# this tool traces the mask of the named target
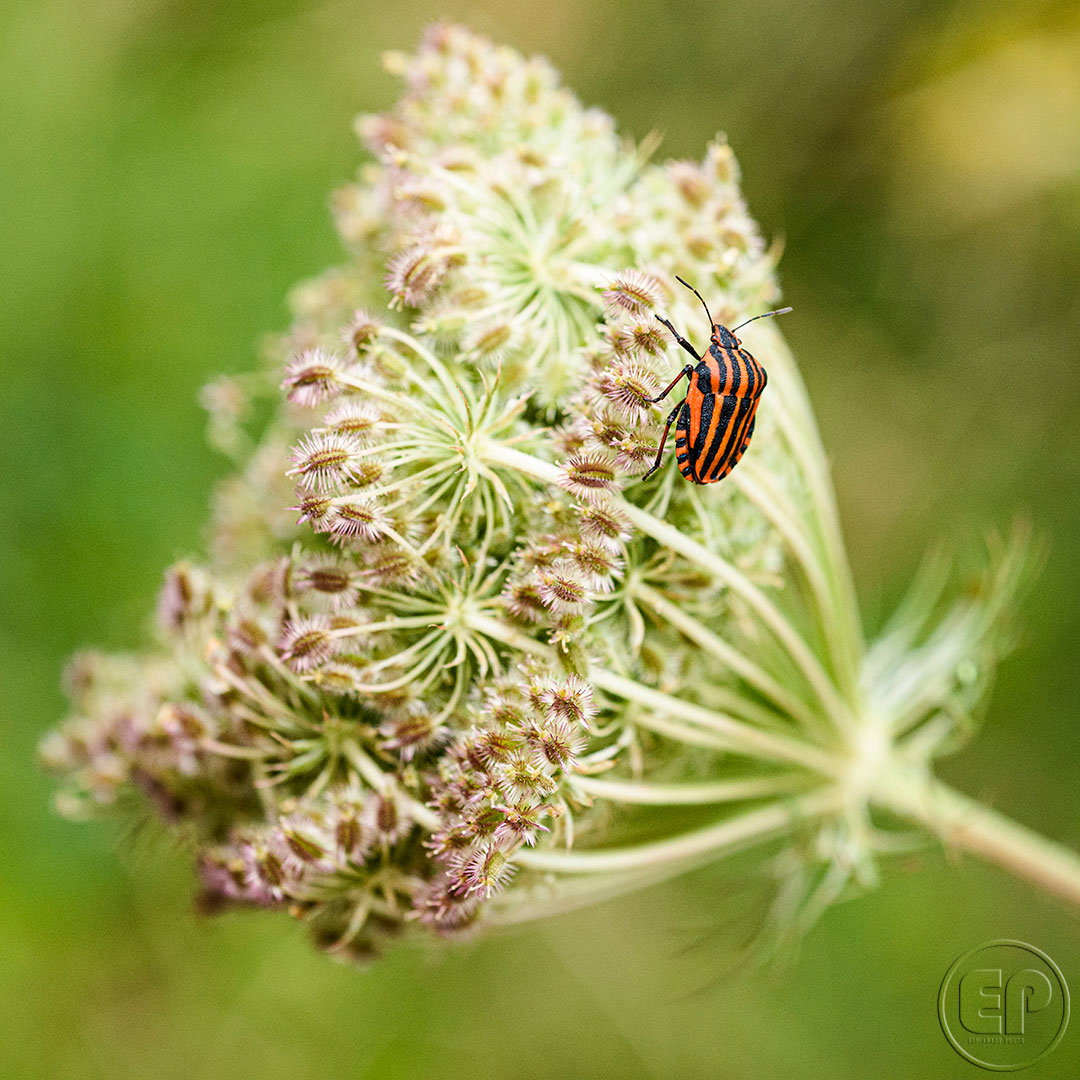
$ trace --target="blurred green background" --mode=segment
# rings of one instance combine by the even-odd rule
[[[761,974],[732,964],[726,879],[706,874],[518,934],[433,954],[400,951],[366,972],[340,967],[313,953],[289,920],[246,915],[205,922],[191,914],[188,859],[159,835],[60,822],[50,814],[51,785],[33,765],[35,740],[63,711],[57,676],[64,655],[84,643],[119,648],[138,643],[164,565],[199,547],[209,488],[226,464],[205,447],[197,391],[212,373],[249,368],[262,333],[284,327],[286,289],[339,258],[326,201],[360,161],[350,127],[354,113],[389,106],[397,88],[377,63],[384,48],[411,48],[426,22],[450,15],[525,51],[547,53],[586,101],[609,108],[627,134],[666,133],[661,155],[696,156],[714,131],[726,130],[743,164],[746,196],[768,235],[786,240],[781,280],[796,311],[783,325],[801,360],[835,469],[840,502],[869,625],[879,622],[931,542],[964,545],[1023,510],[1051,543],[1048,565],[1026,604],[1027,638],[1002,672],[984,735],[943,769],[953,784],[1059,839],[1080,846],[1077,650],[1080,628],[1080,17],[1076,5],[1005,0],[733,0],[729,3],[581,0],[392,3],[198,0],[8,0],[0,17],[0,330],[6,354],[0,392],[0,460],[3,470],[0,641],[0,1076],[26,1078],[406,1077],[673,1077],[926,1078],[976,1075],[946,1044],[935,1018],[936,987],[955,956],[987,938],[1020,937],[1050,952],[1080,993],[1078,914],[994,869],[931,852],[870,896],[830,911],[788,966]],[[1080,1073],[1080,1021],[1029,1075],[1051,1078]]]

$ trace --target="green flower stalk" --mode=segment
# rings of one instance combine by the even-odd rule
[[[372,159],[334,204],[348,262],[295,293],[296,320],[264,370],[208,388],[212,439],[239,462],[216,499],[209,560],[171,568],[160,599],[158,645],[140,656],[79,655],[68,672],[73,717],[41,743],[42,758],[63,776],[60,810],[76,816],[119,801],[147,801],[195,842],[204,905],[281,907],[309,923],[318,943],[344,957],[366,957],[388,939],[518,922],[631,890],[756,845],[761,873],[778,878],[772,925],[802,931],[835,899],[877,882],[881,860],[910,842],[912,823],[1080,902],[1080,859],[936,783],[931,763],[968,739],[997,662],[1009,647],[1012,599],[1025,567],[1023,535],[992,545],[985,569],[950,601],[948,567],[931,561],[877,642],[865,644],[825,458],[798,372],[775,326],[757,322],[744,335],[770,376],[750,453],[723,485],[695,487],[669,466],[648,485],[640,481],[657,450],[663,410],[649,401],[681,365],[655,314],[690,332],[700,313],[675,276],[694,282],[728,326],[776,302],[775,259],[743,205],[732,151],[715,141],[700,162],[650,163],[654,142],[636,148],[617,137],[608,115],[581,107],[544,60],[526,60],[452,25],[429,31],[414,57],[390,56],[407,89],[391,113],[359,121]],[[256,394],[277,394],[279,408],[261,432],[243,426]]]

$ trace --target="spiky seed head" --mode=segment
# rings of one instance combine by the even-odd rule
[[[630,538],[631,532],[629,525],[621,514],[611,506],[599,505],[586,505],[579,508],[579,519],[581,534],[585,539],[599,543],[616,550]]]
[[[616,277],[602,295],[609,312],[614,315],[629,315],[636,318],[646,317],[658,303],[662,288],[659,281],[651,275],[637,270],[626,270]]]
[[[431,296],[443,280],[448,267],[428,243],[420,243],[394,257],[388,265],[385,281],[386,287],[393,295],[398,303],[413,307],[419,306]]]
[[[485,898],[506,885],[516,869],[510,858],[509,850],[497,841],[483,844],[464,864],[461,876],[469,891]]]
[[[493,365],[513,353],[517,344],[518,335],[512,322],[504,320],[478,322],[468,330],[463,343],[467,352]]]
[[[541,595],[539,584],[533,581],[509,582],[502,598],[503,606],[515,618],[527,623],[538,623],[544,616],[547,609]]]
[[[622,560],[612,549],[601,544],[573,543],[567,547],[567,558],[576,568],[590,591],[603,593],[612,591],[615,586],[615,579],[622,571]]]
[[[342,340],[348,346],[359,356],[377,339],[382,326],[379,320],[364,310],[356,310],[342,333]]]
[[[432,747],[444,736],[446,729],[437,722],[437,717],[419,706],[402,715],[388,720],[379,728],[383,738],[380,744],[386,750],[396,751],[401,759],[406,762],[411,761],[415,755],[425,752]]]
[[[564,562],[550,569],[538,571],[538,594],[544,606],[559,614],[581,610],[587,599],[586,586],[570,563]]]
[[[552,714],[572,724],[577,724],[589,730],[597,712],[591,685],[579,676],[571,675],[564,679],[550,681],[544,688],[541,694],[541,701]]]
[[[530,847],[535,845],[539,833],[550,831],[548,827],[540,822],[540,816],[546,809],[543,804],[521,801],[512,804],[497,807],[503,813],[503,818],[494,831],[494,839],[499,842],[523,843]]]
[[[290,401],[302,407],[313,407],[339,394],[342,388],[340,380],[344,364],[339,356],[320,346],[302,352],[288,364],[285,378],[281,385]]]
[[[285,625],[278,643],[279,653],[294,671],[305,672],[320,666],[332,657],[339,646],[339,640],[333,636],[328,617],[321,615],[310,615],[289,622]]]
[[[371,500],[357,499],[337,502],[333,505],[327,519],[330,532],[335,536],[343,539],[373,541],[383,536],[388,525],[387,515],[379,505]]]
[[[335,432],[321,432],[304,437],[294,450],[290,458],[292,466],[286,474],[297,478],[301,488],[322,493],[332,492],[346,486],[354,479],[357,469],[355,456],[360,447],[351,437]]]
[[[299,513],[298,524],[310,522],[317,527],[321,526],[326,520],[332,508],[333,501],[330,495],[316,491],[307,491],[300,488],[297,493],[298,502],[287,509]]]
[[[476,734],[472,741],[480,758],[487,768],[508,762],[521,747],[521,739],[500,727],[508,721],[507,713],[496,708],[491,710],[490,715],[495,722],[501,724],[499,728],[482,731]]]
[[[654,373],[643,364],[623,361],[612,365],[601,374],[598,384],[601,392],[606,400],[612,403],[619,415],[633,424],[652,409],[651,400],[659,390]]]
[[[615,476],[614,465],[608,457],[598,454],[574,454],[565,463],[560,483],[570,492],[577,497],[594,504],[605,500],[615,487]]]
[[[702,207],[710,194],[711,186],[699,164],[688,161],[673,161],[667,165],[667,172],[683,199],[696,209]]]
[[[624,472],[635,475],[645,472],[655,461],[658,441],[636,431],[628,434],[615,445],[616,454],[615,465]]]
[[[347,398],[336,404],[327,414],[324,421],[325,430],[355,440],[358,445],[367,445],[381,422],[382,418],[379,409],[369,401]]]
[[[417,583],[425,573],[426,566],[407,551],[391,542],[370,544],[364,551],[362,568],[359,573],[360,580],[369,585],[379,587],[395,585],[401,588],[406,588]]]
[[[390,789],[373,794],[366,807],[365,825],[381,843],[391,845],[397,842],[409,832],[411,821],[400,801]]]
[[[333,695],[347,695],[355,693],[363,681],[362,675],[358,668],[346,662],[339,661],[330,663],[323,663],[318,669],[313,672],[313,681],[323,692]]]
[[[323,818],[313,816],[301,810],[280,817],[277,827],[271,831],[267,844],[268,848],[279,860],[284,873],[299,880],[311,873],[327,873],[333,869],[332,854],[334,847],[334,837]]]
[[[318,598],[327,600],[333,607],[343,607],[352,604],[356,597],[356,569],[345,561],[329,557],[324,557],[306,562],[299,567],[295,575],[295,586],[297,590],[315,594]]]
[[[630,331],[636,348],[650,356],[657,356],[664,352],[667,343],[656,323],[635,323]]]

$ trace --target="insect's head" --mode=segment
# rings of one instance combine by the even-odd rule
[[[741,344],[739,340],[731,330],[719,324],[713,324],[712,341],[723,348],[738,349]]]
[[[711,336],[713,342],[722,347],[735,349],[740,348],[741,344],[734,331],[757,319],[783,314],[792,311],[791,307],[779,309],[758,315],[746,320],[738,326],[731,330],[714,321],[702,296],[693,286],[680,277],[676,276],[677,280],[696,295],[703,307],[709,320],[712,332]]]

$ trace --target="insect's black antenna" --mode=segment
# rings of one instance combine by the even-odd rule
[[[676,280],[692,291],[699,299],[706,311],[707,317],[709,318],[710,328],[715,325],[712,319],[706,304],[702,296],[696,289],[683,279],[676,275]]]
[[[794,309],[790,307],[771,311],[751,318],[745,321],[737,327],[733,328],[732,333],[751,322],[757,319],[779,315],[790,312]]]

